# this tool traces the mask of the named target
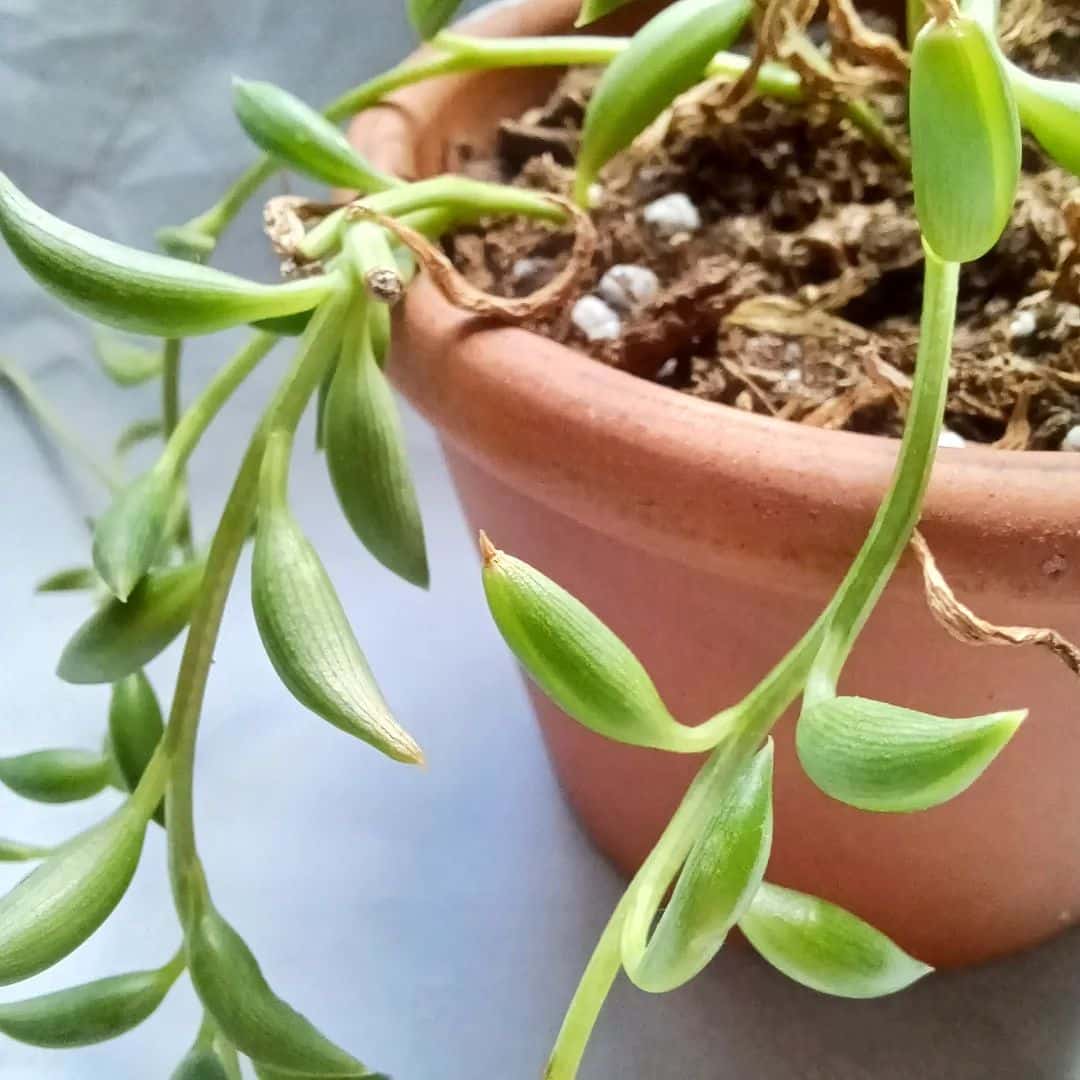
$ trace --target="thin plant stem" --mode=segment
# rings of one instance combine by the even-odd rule
[[[184,947],[182,944],[170,959],[161,969],[162,974],[166,976],[170,987],[174,984],[186,967],[186,956]]]
[[[10,359],[0,358],[0,379],[6,379],[21,397],[25,405],[41,426],[53,439],[57,445],[65,449],[80,462],[111,492],[117,492],[122,485],[119,477],[113,469],[98,460],[94,452],[88,448],[81,438],[55,410],[28,375]]]
[[[899,455],[890,489],[877,514],[869,534],[838,593],[819,656],[815,660],[806,690],[806,705],[834,695],[841,668],[907,546],[920,517],[940,435],[947,395],[960,265],[942,261],[927,248],[924,275],[924,297],[916,372]]]
[[[593,952],[571,1000],[543,1075],[544,1080],[573,1080],[578,1070],[597,1020],[621,967],[621,945],[623,928],[631,899],[629,888],[620,900],[606,926]]]
[[[163,456],[168,459],[171,469],[180,472],[206,430],[226,402],[279,340],[278,334],[260,331],[251,338],[230,361],[221,367],[179,421],[172,426]]]
[[[175,431],[180,418],[180,368],[183,343],[182,339],[169,339],[164,343],[162,378],[162,426],[164,439],[168,442]],[[184,493],[184,504],[177,530],[177,540],[186,559],[194,559],[195,552],[190,513],[186,498],[187,482],[184,467],[180,464],[177,479],[179,490]]]
[[[437,54],[405,62],[342,94],[324,108],[324,116],[337,122],[368,109],[399,89],[437,77],[483,70],[494,70],[511,67],[559,67],[569,65],[606,65],[628,47],[630,38],[594,36],[571,37],[545,36],[529,38],[488,39],[444,32],[433,41]],[[247,168],[213,206],[181,226],[217,240],[260,186],[271,177],[279,165],[266,155]],[[798,103],[803,98],[802,83],[796,72],[779,63],[767,63],[758,75],[757,90],[763,95]],[[879,141],[886,128],[867,103],[850,103],[847,107],[852,121],[870,137]],[[746,67],[747,59],[735,53],[719,53],[710,64],[707,75],[737,77]]]
[[[884,589],[917,523],[932,468],[946,400],[959,271],[958,264],[945,263],[927,250],[921,338],[911,402],[893,479],[863,546],[826,610],[780,663],[742,701],[700,726],[716,744],[663,834],[619,902],[571,1002],[548,1065],[544,1080],[574,1080],[592,1029],[622,963],[622,942],[629,920],[635,920],[630,937],[645,941],[650,921],[691,846],[698,826],[708,809],[708,796],[741,768],[805,685],[807,694],[835,693],[835,678],[857,636]]]
[[[292,369],[281,384],[250,441],[209,548],[202,588],[192,616],[182,658],[167,729],[159,749],[168,774],[166,794],[170,865],[175,902],[182,922],[186,924],[192,892],[203,887],[202,870],[198,860],[193,811],[193,782],[195,746],[209,672],[225,606],[242,549],[250,530],[258,502],[260,475],[270,427],[283,410],[290,416],[301,413],[322,375],[322,364],[310,364],[311,342],[317,339],[329,309],[339,305],[342,292],[338,289],[316,311],[299,345]],[[142,781],[159,761],[156,753]]]

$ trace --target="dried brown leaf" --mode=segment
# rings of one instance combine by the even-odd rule
[[[1036,646],[1051,650],[1074,674],[1080,674],[1080,649],[1053,629],[996,625],[980,617],[957,599],[940,570],[924,537],[916,530],[912,536],[911,545],[918,559],[923,572],[926,599],[932,615],[951,636],[964,643],[974,645],[992,645],[1016,647]]]
[[[856,10],[852,0],[828,0],[828,18],[830,33],[835,47],[847,53],[859,61],[866,62],[897,81],[906,84],[909,78],[910,58],[895,38],[867,27]]]
[[[550,194],[546,197],[567,213],[575,228],[574,242],[567,265],[551,281],[527,296],[507,298],[493,295],[478,288],[461,275],[447,256],[426,237],[395,219],[355,202],[348,213],[355,218],[371,220],[391,233],[412,252],[434,283],[450,302],[463,309],[480,315],[518,322],[548,313],[568,303],[578,289],[580,281],[590,270],[597,242],[596,231],[587,213],[563,197]]]

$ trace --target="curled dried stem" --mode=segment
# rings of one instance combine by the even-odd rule
[[[811,21],[817,9],[817,0],[757,0],[755,15],[756,30],[754,51],[748,68],[732,83],[727,86],[717,106],[721,109],[737,111],[753,97],[759,73],[764,64],[781,56],[784,39],[794,30],[803,30]]]
[[[446,255],[425,236],[395,219],[356,202],[349,208],[349,217],[372,221],[384,228],[410,249],[435,284],[451,303],[475,314],[517,322],[545,314],[562,306],[571,299],[582,277],[590,270],[597,243],[596,231],[587,213],[568,200],[549,194],[549,199],[567,214],[575,228],[575,237],[568,264],[558,275],[541,288],[524,297],[504,298],[487,293],[468,282],[456,269]]]
[[[869,63],[892,78],[903,83],[907,82],[910,72],[910,57],[895,38],[890,35],[873,30],[866,25],[856,10],[852,0],[828,0],[828,20],[831,37],[835,45],[846,50],[853,56]]]
[[[925,0],[925,5],[928,15],[940,23],[948,22],[959,17],[959,10],[955,0]]]
[[[286,277],[321,272],[322,267],[318,262],[305,259],[300,251],[300,246],[306,236],[309,223],[314,220],[320,220],[336,209],[337,205],[317,202],[298,195],[282,195],[270,198],[264,205],[263,212],[264,230],[270,241],[273,249],[282,261],[282,274]]]
[[[964,643],[973,645],[1026,646],[1037,646],[1050,650],[1075,674],[1080,675],[1080,649],[1053,629],[1016,626],[999,626],[981,618],[958,600],[940,570],[924,537],[916,529],[910,542],[922,569],[927,603],[934,618],[951,636]]]

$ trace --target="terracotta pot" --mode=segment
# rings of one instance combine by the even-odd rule
[[[889,478],[898,443],[883,438],[815,430],[703,402],[624,374],[530,332],[478,322],[455,310],[423,279],[411,289],[396,326],[392,370],[399,387],[438,430],[469,521],[573,591],[635,648],[678,717],[697,723],[750,690],[823,608],[862,540]],[[915,815],[876,815],[849,809],[818,792],[799,770],[788,716],[776,731],[776,829],[769,879],[840,902],[887,932],[915,955],[937,965],[961,965],[1030,946],[1076,921],[1080,908],[1080,683],[1044,651],[967,647],[946,636],[928,615],[917,570],[908,559],[895,577],[846,669],[841,689],[943,714],[966,715],[1028,705],[1032,714],[1010,747],[971,790],[941,808]],[[1069,455],[966,449],[942,452],[928,501],[923,528],[959,595],[991,620],[1057,627],[1080,639],[1077,579],[1080,560],[1080,461]],[[636,867],[654,842],[696,768],[697,761],[617,745],[576,726],[534,691],[536,710],[553,762],[568,798],[597,845],[626,873]],[[360,146],[406,176],[442,170],[448,139],[485,137],[497,120],[535,103],[552,83],[553,74],[521,70],[439,80],[409,89],[395,107],[368,112],[353,131]],[[496,35],[549,33],[569,26],[578,0],[530,0],[494,8],[469,27],[472,32]]]

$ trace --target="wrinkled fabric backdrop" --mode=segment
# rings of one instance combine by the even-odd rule
[[[428,596],[399,584],[362,552],[341,521],[307,431],[300,439],[293,491],[297,513],[316,542],[392,703],[428,753],[426,772],[393,765],[304,712],[280,687],[260,649],[250,616],[245,563],[226,618],[207,700],[197,779],[198,831],[217,903],[250,942],[276,989],[361,1058],[401,1080],[530,1080],[537,1076],[582,967],[622,887],[575,827],[558,796],[515,671],[489,625],[477,582],[475,557],[429,430],[411,416],[408,431],[431,545],[434,585]],[[0,166],[36,200],[65,218],[132,245],[150,246],[156,225],[179,222],[208,205],[252,155],[229,109],[229,75],[272,79],[317,104],[396,60],[411,46],[401,0],[235,0],[153,4],[138,0],[0,0]],[[1080,950],[1075,934],[1027,957],[973,973],[941,977],[893,1000],[854,1006],[802,992],[735,947],[689,988],[658,999],[619,985],[599,1025],[582,1080],[1036,1080],[1073,1076]],[[101,497],[83,472],[68,470],[37,436],[9,394],[0,393],[0,748],[7,754],[51,745],[96,746],[103,732],[107,691],[62,685],[51,674],[61,646],[86,611],[80,598],[33,598],[34,580],[87,557],[83,514],[101,509]],[[156,409],[154,389],[113,390],[89,358],[87,325],[44,296],[0,249],[0,352],[21,362],[103,456],[122,424]],[[199,1009],[183,981],[149,1022],[117,1042],[69,1053],[36,1050],[0,1039],[0,1080],[166,1080],[194,1034]],[[105,928],[56,969],[2,993],[5,1000],[164,961],[178,941],[160,835],[153,831],[135,884]],[[206,537],[257,410],[289,355],[280,348],[211,430],[193,463],[196,527]],[[115,796],[67,807],[36,807],[0,790],[0,834],[53,843],[106,813]],[[269,281],[276,272],[259,228],[257,204],[230,230],[216,263]],[[234,334],[196,341],[187,351],[184,386],[188,400],[240,338]],[[151,673],[164,694],[176,669],[175,649]],[[0,866],[0,886],[16,882],[21,868]]]

